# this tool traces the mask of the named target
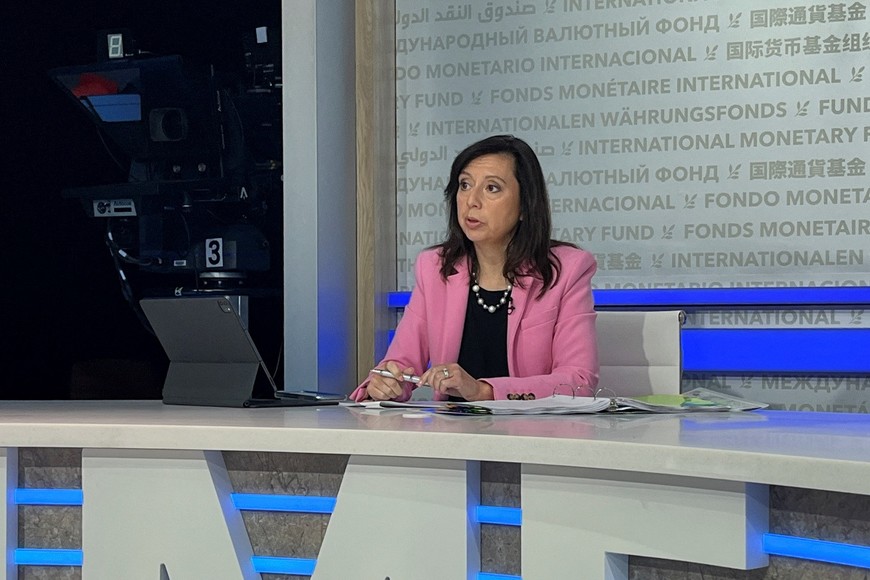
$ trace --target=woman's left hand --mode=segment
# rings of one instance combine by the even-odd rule
[[[466,372],[462,367],[455,363],[433,365],[421,375],[420,384],[427,384],[431,386],[434,392],[462,398],[468,401],[483,400],[493,400],[492,386],[485,381],[477,380]]]

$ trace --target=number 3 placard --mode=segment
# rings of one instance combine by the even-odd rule
[[[222,238],[211,238],[205,240],[205,246],[206,268],[219,268],[223,267],[223,242]]]

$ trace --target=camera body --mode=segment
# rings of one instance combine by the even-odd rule
[[[79,200],[89,216],[106,221],[106,241],[115,258],[150,273],[194,275],[199,283],[225,285],[231,280],[244,281],[249,275],[270,271],[275,255],[271,238],[280,237],[282,185],[282,151],[280,39],[270,39],[265,27],[245,38],[240,49],[244,51],[244,72],[217,71],[211,64],[186,63],[180,55],[156,56],[140,51],[127,30],[101,31],[96,63],[55,69],[48,73],[56,83],[97,126],[111,155],[128,169],[128,180],[122,183],[65,189],[62,196]]]

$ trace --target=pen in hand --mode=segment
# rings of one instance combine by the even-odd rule
[[[420,377],[417,375],[413,375],[403,374],[400,379],[406,381],[417,384],[421,386],[430,386],[425,384],[420,385]],[[385,369],[379,369],[375,368],[369,372],[380,375],[385,377],[399,379],[399,377],[394,376],[391,372]]]

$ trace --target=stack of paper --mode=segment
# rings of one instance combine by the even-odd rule
[[[437,412],[457,414],[524,415],[596,413],[607,410],[613,405],[612,399],[605,397],[575,397],[557,394],[553,396],[532,400],[508,400],[442,403]]]
[[[587,414],[603,412],[630,413],[642,412],[651,413],[686,413],[742,411],[765,408],[767,404],[748,401],[725,395],[706,389],[700,388],[678,395],[650,395],[630,398],[615,396],[580,397],[567,395],[556,395],[533,400],[507,400],[466,402],[422,401],[397,402],[393,401],[366,401],[352,405],[370,408],[392,409],[403,408],[429,409],[439,413],[466,415],[538,415]]]

